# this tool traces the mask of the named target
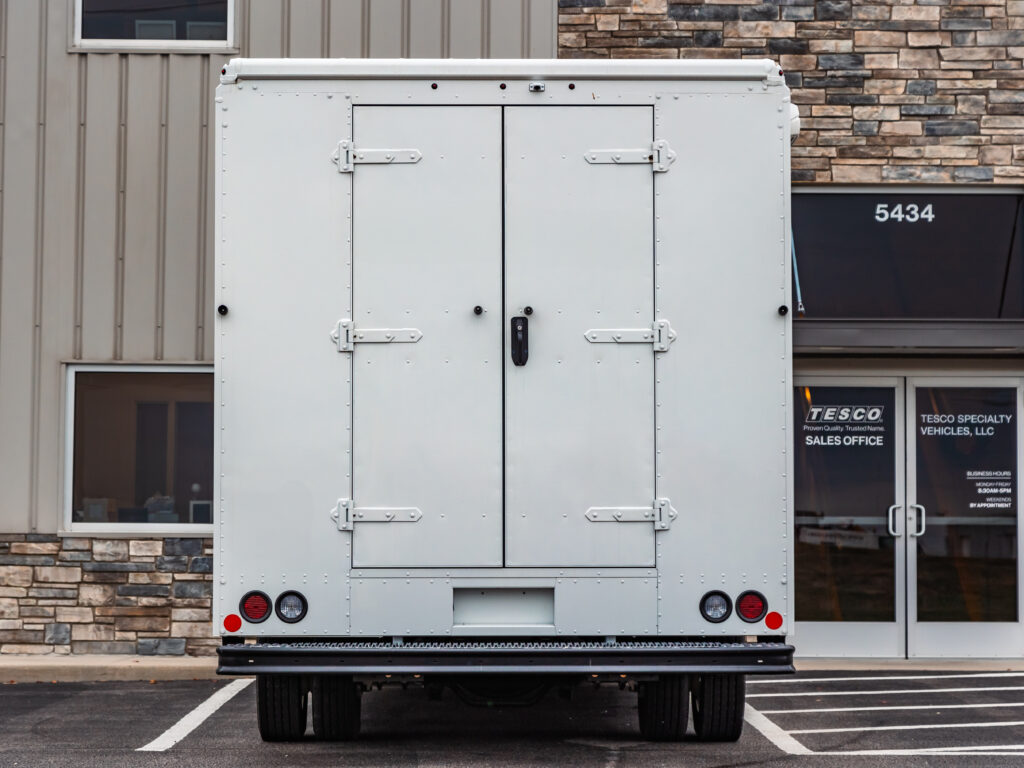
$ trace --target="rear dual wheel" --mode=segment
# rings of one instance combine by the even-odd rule
[[[698,740],[708,742],[733,742],[738,740],[742,732],[745,703],[745,676],[741,674],[704,674],[691,677],[691,692],[693,721]]]
[[[303,738],[307,725],[307,698],[311,693],[313,729],[316,738],[327,741],[350,740],[359,733],[361,708],[359,691],[350,676],[315,676],[310,686],[309,679],[293,675],[260,675],[257,680],[257,712],[260,735],[264,741],[297,741]]]
[[[305,733],[307,721],[307,689],[302,677],[293,675],[262,675],[257,677],[257,710],[259,731],[262,739],[271,742],[300,740]]]
[[[361,700],[360,691],[349,676],[322,675],[314,678],[312,689],[312,709],[314,734],[318,739],[326,741],[342,741],[354,739],[359,734],[361,714]]]
[[[686,737],[690,700],[697,741],[708,742],[729,742],[738,740],[742,732],[745,700],[745,676],[741,674],[719,674],[685,675],[672,674],[660,676],[657,680],[640,682],[638,688],[638,711],[641,734],[651,741],[680,741]]]
[[[654,741],[680,741],[685,737],[688,719],[689,691],[689,677],[681,674],[666,674],[653,681],[641,681],[638,686],[638,709],[640,729],[641,733],[646,739]]]

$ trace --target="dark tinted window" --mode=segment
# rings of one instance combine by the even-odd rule
[[[856,318],[991,319],[1024,317],[1024,266],[1021,262],[1020,196],[1005,194],[797,194],[793,195],[793,228],[802,296],[807,318]]]
[[[213,491],[213,376],[205,373],[132,373],[80,372],[75,374],[75,394],[72,521],[84,523],[211,523]]]
[[[896,498],[895,391],[892,387],[813,386],[795,388],[795,604],[797,621],[893,621],[895,617],[895,540],[889,535],[887,510]]]
[[[223,41],[227,39],[227,0],[82,0],[82,39],[125,39]]]
[[[1017,620],[1017,423],[1016,390],[1012,388],[920,387],[916,389],[916,502],[925,508],[924,534],[917,538],[917,617],[919,621],[1013,622]]]

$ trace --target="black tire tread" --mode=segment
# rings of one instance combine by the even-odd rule
[[[314,679],[312,689],[312,712],[313,728],[316,738],[326,741],[344,741],[354,739],[360,731],[361,701],[359,691],[350,676],[334,675],[320,675]]]
[[[689,679],[686,675],[676,674],[661,675],[657,681],[644,681],[639,684],[638,699],[638,713],[641,734],[648,740],[657,741],[679,741],[685,738],[688,720],[689,690]]]
[[[706,742],[736,742],[742,734],[744,721],[745,689],[745,676],[741,674],[703,674],[695,677],[692,682],[693,718],[697,739]]]
[[[307,715],[306,690],[301,677],[292,675],[260,675],[257,679],[257,710],[259,731],[262,739],[269,742],[301,740],[306,730]]]

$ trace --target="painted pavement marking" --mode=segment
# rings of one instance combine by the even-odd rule
[[[154,740],[136,750],[137,751],[160,752],[168,750],[188,735],[237,694],[254,681],[250,679],[236,679],[216,691],[210,696]]]

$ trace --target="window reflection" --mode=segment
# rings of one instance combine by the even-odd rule
[[[227,0],[82,0],[81,37],[85,39],[139,39],[162,40],[225,41],[227,37]]]
[[[796,387],[795,468],[796,543],[795,548],[796,619],[800,621],[894,621],[895,560],[894,541],[888,534],[886,513],[895,496],[895,390],[889,387]]]
[[[926,509],[926,533],[916,539],[918,621],[1015,621],[1017,617],[1017,437],[1016,390],[1012,388],[922,387],[916,389],[917,412],[916,417],[917,502]]]
[[[75,378],[74,448],[72,521],[83,523],[139,523],[143,524],[212,523],[213,463],[213,379],[209,373],[131,373],[77,372]]]

